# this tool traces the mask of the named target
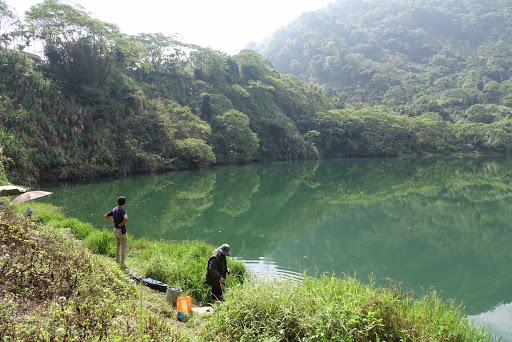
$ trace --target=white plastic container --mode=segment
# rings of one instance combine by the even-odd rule
[[[180,295],[182,290],[180,288],[171,286],[168,286],[166,292],[166,298],[167,302],[171,303],[171,304],[175,305],[177,301],[177,299]]]

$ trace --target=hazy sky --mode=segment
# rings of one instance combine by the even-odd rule
[[[248,43],[252,41],[259,42],[270,35],[277,29],[288,24],[304,12],[323,8],[336,0],[216,0],[167,0],[75,0],[62,2],[70,4],[79,3],[94,17],[105,22],[114,23],[120,27],[121,31],[128,34],[147,33],[181,34],[183,41],[222,51],[231,55],[246,47]],[[24,18],[24,13],[30,6],[39,3],[43,0],[6,0],[7,4],[14,8],[20,17]]]

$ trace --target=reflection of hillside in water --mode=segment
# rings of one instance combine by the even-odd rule
[[[442,251],[449,247],[433,233],[442,234],[446,226],[459,231],[462,240],[467,232],[474,235],[482,234],[477,244],[468,242],[474,249],[489,250],[483,243],[494,243],[492,234],[475,229],[484,224],[497,233],[506,227],[510,217],[509,193],[512,187],[509,160],[491,161],[480,159],[463,160],[423,159],[358,159],[324,161],[320,163],[282,163],[218,168],[211,171],[187,171],[158,175],[104,180],[96,183],[62,185],[57,188],[45,187],[55,191],[49,201],[64,207],[66,212],[92,220],[101,225],[107,224],[102,217],[104,212],[115,204],[115,198],[122,193],[127,197],[131,223],[136,230],[135,235],[159,239],[174,239],[173,235],[188,239],[201,238],[205,233],[223,231],[232,238],[263,238],[261,244],[269,252],[280,239],[304,230],[314,229],[335,216],[360,221],[371,211],[380,216],[381,222],[392,221],[404,229],[410,229],[413,221],[415,230],[427,231],[425,238]],[[382,233],[385,240],[388,230],[376,221],[363,228]],[[181,234],[185,228],[188,234]],[[247,250],[251,250],[252,240]]]
[[[209,171],[188,171],[157,175],[106,180],[85,184],[71,184],[47,189],[55,191],[49,201],[63,207],[67,213],[81,217],[97,225],[107,225],[102,216],[104,212],[115,205],[115,198],[122,193],[127,197],[133,235],[159,239],[202,239],[211,232],[224,232],[229,240],[250,239],[245,248],[252,258],[260,256],[262,246],[268,254],[280,239],[319,227],[325,222],[337,217],[364,222],[367,215],[372,212],[380,219],[357,229],[368,229],[381,234],[384,242],[389,236],[387,227],[394,222],[406,232],[411,229],[425,231],[424,238],[441,251],[452,247],[437,235],[445,233],[446,227],[459,231],[461,241],[470,234],[467,244],[471,248],[489,252],[489,245],[501,241],[495,241],[500,231],[507,228],[510,216],[509,194],[512,187],[509,160],[461,159],[419,159],[366,159],[330,160],[319,163],[281,163],[219,168]],[[493,232],[477,230],[482,225],[488,226]],[[403,233],[393,239],[406,238],[407,234]]]
[[[429,163],[414,164],[402,161],[393,165],[386,162],[376,169],[371,164],[369,168],[359,167],[367,161],[358,162],[351,168],[336,174],[333,167],[323,178],[324,182],[316,187],[318,200],[311,204],[322,208],[323,222],[308,229],[286,237],[276,244],[271,256],[280,265],[296,271],[307,270],[309,274],[328,272],[356,274],[365,280],[368,274],[375,273],[384,286],[386,276],[398,281],[404,281],[405,290],[413,288],[417,294],[428,290],[431,285],[446,295],[464,300],[469,312],[478,312],[489,308],[489,303],[507,302],[511,299],[508,291],[512,272],[508,247],[512,241],[510,226],[511,208],[509,197],[511,186],[509,174],[510,161],[488,162],[484,160],[436,160]],[[326,182],[330,175],[332,182]],[[476,194],[483,190],[482,196]]]
[[[202,217],[202,222],[211,226],[214,231],[223,231],[223,235],[219,237],[218,244],[223,240],[236,242],[238,251],[247,259],[255,259],[271,250],[274,243],[301,227],[288,224],[292,220],[301,217],[300,213],[290,218],[287,206],[308,173],[316,167],[316,163],[278,163],[271,166],[251,166],[250,169],[254,170],[258,176],[258,185],[247,187],[251,192],[243,198],[250,198],[250,209],[242,213],[235,215],[225,209],[227,203],[234,202],[233,197],[237,200],[242,196],[236,193],[237,189],[232,186],[227,187],[219,183],[218,189],[225,189],[215,193],[216,204]]]

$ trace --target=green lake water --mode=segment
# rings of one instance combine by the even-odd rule
[[[255,274],[296,279],[305,271],[310,275],[355,275],[364,283],[372,273],[378,285],[387,286],[390,280],[402,283],[403,291],[413,290],[417,297],[433,288],[445,298],[455,298],[464,304],[466,313],[475,321],[493,323],[498,335],[512,339],[512,159],[507,157],[482,157],[474,158],[343,159],[314,162],[288,162],[217,168],[203,171],[184,171],[153,175],[131,176],[85,183],[45,184],[44,189],[54,193],[43,200],[60,206],[66,214],[91,223],[98,228],[111,226],[102,216],[116,205],[117,196],[123,195],[127,198],[128,230],[130,236],[159,240],[202,240],[217,246],[223,243],[231,244],[233,257],[243,261]]]

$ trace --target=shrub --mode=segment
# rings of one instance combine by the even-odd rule
[[[185,168],[194,168],[196,167],[203,168],[207,167],[211,164],[215,163],[216,159],[211,147],[207,143],[200,139],[192,138],[189,138],[177,141],[177,146],[176,146],[178,158],[177,163],[182,165],[178,165]]]
[[[113,233],[110,231],[105,229],[103,230],[94,230],[86,237],[85,242],[87,247],[92,251],[97,254],[106,255],[110,257],[115,257],[115,242]]]

